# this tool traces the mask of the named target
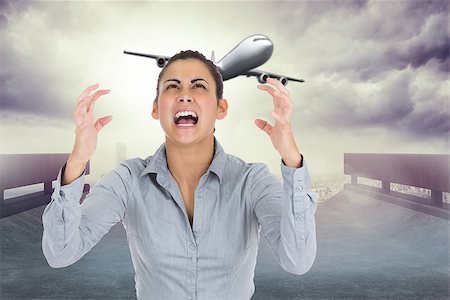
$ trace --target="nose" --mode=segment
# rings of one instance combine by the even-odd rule
[[[186,94],[181,95],[178,99],[178,102],[185,102],[189,103],[192,102],[192,97]]]

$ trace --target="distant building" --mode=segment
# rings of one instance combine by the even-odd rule
[[[127,155],[126,144],[123,142],[120,142],[116,143],[117,161],[117,165],[119,165],[119,164],[127,159]]]

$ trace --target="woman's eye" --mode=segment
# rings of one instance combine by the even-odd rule
[[[206,88],[203,84],[197,83],[194,85],[194,88],[201,88],[206,89]]]
[[[178,88],[178,86],[174,84],[170,84],[166,86],[166,89],[177,88]]]

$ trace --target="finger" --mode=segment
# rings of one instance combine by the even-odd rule
[[[277,85],[281,85],[284,88],[285,92],[277,94],[279,95],[277,96],[275,92],[271,95],[275,94],[274,98],[274,102],[275,112],[276,112],[283,115],[287,118],[289,118],[292,111],[293,104],[292,101],[289,96],[289,92],[285,89],[281,82],[277,80],[271,79],[275,81]],[[271,88],[274,90],[276,89]]]
[[[279,92],[270,86],[266,85],[258,85],[257,87],[261,90],[267,91],[273,98],[273,101],[274,107],[276,111],[280,111],[282,108],[282,101],[278,98],[282,95]]]
[[[92,122],[93,120],[93,110],[94,106],[93,103],[102,95],[106,94],[110,92],[110,90],[100,90],[96,92],[91,96],[88,96],[77,104],[77,107],[73,115],[75,119],[75,122],[77,126],[82,124],[87,121]]]
[[[80,95],[77,99],[78,101],[79,102],[83,100],[88,96],[90,92],[98,88],[99,84],[97,82],[96,84],[89,86],[86,88],[85,89]]]
[[[292,110],[292,101],[290,98],[290,93],[284,85],[278,80],[272,78],[268,78],[267,81],[272,84],[275,85],[280,92],[281,96],[280,101],[281,99],[281,106],[283,106],[283,112]]]
[[[267,82],[276,86],[280,93],[283,93],[289,96],[289,92],[286,87],[282,84],[280,80],[273,78],[267,78]]]
[[[81,114],[85,114],[88,112],[88,108],[90,108],[91,102],[94,98],[95,101],[99,96],[106,94],[110,92],[110,90],[98,90],[100,91],[96,91],[93,95],[89,96],[86,96],[83,100],[79,101],[76,107],[76,110]]]
[[[93,94],[90,101],[89,108],[87,112],[92,112],[94,108],[95,101],[103,95],[109,94],[110,90],[99,90],[94,94]]]
[[[282,115],[287,118],[289,119],[292,112],[293,106],[293,104],[291,100],[288,96],[283,96],[281,102],[282,100]]]
[[[112,115],[108,115],[110,116],[107,116],[100,118],[96,121],[95,125],[94,125],[97,130],[98,131],[99,131],[105,126],[112,120]]]
[[[264,131],[265,131],[269,136],[273,128],[272,124],[271,126],[267,121],[260,119],[256,119],[255,122],[256,126],[260,129]]]
[[[267,85],[258,85],[256,86],[260,89],[268,92],[274,97],[280,96],[280,92],[272,87],[273,86]]]

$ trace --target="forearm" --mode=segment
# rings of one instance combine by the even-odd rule
[[[79,203],[82,194],[84,183],[84,176],[68,185],[63,188],[61,186],[61,180],[62,174],[65,168],[63,167],[58,175],[57,182],[50,202],[44,211],[42,218],[44,230],[42,241],[42,246],[43,252],[50,266],[55,267],[64,267],[71,264],[78,259],[73,251],[75,250],[74,247],[68,247],[69,243],[73,245],[77,244],[78,234],[81,217],[81,211]]]
[[[316,232],[314,215],[317,207],[316,195],[308,190],[310,186],[310,181],[307,169],[306,164],[301,168],[289,168],[282,164],[283,184],[282,189],[280,184],[276,182],[271,183],[270,177],[265,177],[263,172],[259,173],[257,177],[259,182],[256,187],[256,191],[262,189],[263,193],[258,196],[259,200],[255,208],[256,213],[262,229],[262,233],[269,244],[272,251],[280,265],[287,271],[291,273],[300,275],[306,273],[311,267],[315,259],[316,253]]]
[[[43,215],[44,232],[42,242],[42,248],[49,265],[53,267],[65,267],[77,261],[93,247],[109,230],[114,224],[123,219],[126,207],[126,201],[130,186],[130,170],[125,164],[121,164],[114,170],[102,177],[91,190],[82,205],[79,204],[84,184],[84,174],[67,185],[61,187],[61,176],[65,168],[61,170],[58,176],[51,202],[46,208]]]
[[[287,207],[281,217],[280,226],[280,243],[278,246],[278,250],[280,265],[288,272],[299,275],[306,273],[313,265],[315,258],[317,249],[315,220],[314,215],[315,207],[311,206],[302,210],[295,206],[301,206],[300,202],[308,203],[312,201],[309,195],[304,195],[302,200],[298,198],[293,202],[291,200],[288,206],[294,206],[294,211]]]
[[[311,185],[308,169],[306,165],[301,168],[287,168],[282,166],[284,207],[280,225],[281,229],[283,253],[285,254],[285,269],[290,272],[303,274],[309,270],[314,262],[317,248],[316,242],[315,213],[317,206],[317,202],[316,195],[309,190]],[[294,270],[288,270],[289,266]]]

